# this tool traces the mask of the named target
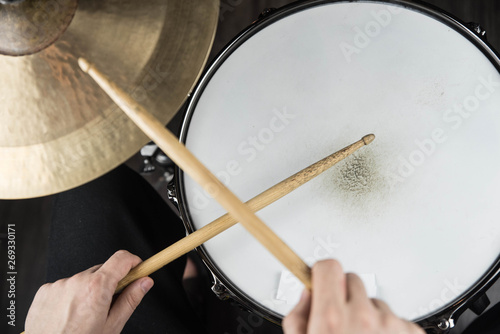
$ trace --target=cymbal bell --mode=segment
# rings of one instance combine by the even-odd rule
[[[114,81],[166,124],[176,113],[199,77],[212,44],[217,23],[219,4],[218,0],[152,0],[148,1],[114,0],[80,1],[72,22],[56,42],[37,53],[20,57],[0,56],[0,198],[13,199],[37,197],[56,193],[78,186],[102,175],[124,162],[141,148],[149,140],[78,66],[77,59],[83,57],[89,59]]]
[[[68,27],[75,13],[78,0],[0,0],[0,20],[0,54],[16,56],[31,54],[38,52],[55,42]]]

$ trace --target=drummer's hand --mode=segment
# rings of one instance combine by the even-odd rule
[[[312,268],[312,281],[313,289],[312,294],[308,291],[304,292],[299,303],[283,321],[283,326],[285,334],[354,334],[425,334],[423,330],[416,325],[398,318],[385,303],[379,300],[369,299],[361,279],[357,275],[344,273],[340,263],[334,260],[320,261]]]
[[[86,333],[97,334],[120,333],[122,329],[144,296],[153,284],[153,280],[148,277],[140,279],[130,285],[117,298],[113,303],[113,295],[118,283],[131,269],[141,262],[140,258],[125,251],[118,251],[103,264],[93,267],[70,278],[60,280],[51,284],[46,284],[40,288],[35,297],[27,316],[25,327],[25,334],[46,333]]]

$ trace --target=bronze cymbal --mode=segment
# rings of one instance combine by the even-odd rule
[[[149,140],[78,66],[77,59],[83,56],[91,61],[164,123],[168,122],[176,113],[199,77],[213,41],[218,18],[219,2],[215,0],[153,0],[149,1],[99,0],[80,0],[74,18],[67,29],[55,43],[35,54],[24,56],[0,56],[0,198],[7,199],[29,198],[52,194],[78,186],[104,174],[125,161],[140,149]]]

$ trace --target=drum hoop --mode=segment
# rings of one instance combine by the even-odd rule
[[[404,7],[428,16],[450,27],[473,43],[490,61],[500,73],[500,58],[498,53],[489,43],[468,27],[466,23],[436,6],[417,0],[300,0],[275,10],[268,15],[261,17],[241,32],[232,40],[228,43],[205,70],[188,101],[183,114],[179,138],[180,142],[185,144],[189,126],[199,100],[209,82],[222,64],[230,57],[233,52],[254,35],[268,26],[284,18],[307,9],[323,5],[337,3],[369,3],[392,4]],[[441,330],[436,326],[441,320],[446,320],[452,324],[466,310],[493,285],[500,276],[500,254],[492,265],[476,283],[464,293],[432,313],[413,320],[425,329]],[[209,270],[228,290],[233,297],[246,308],[279,325],[282,319],[280,314],[263,306],[251,298],[238,288],[219,268],[202,245],[196,250]],[[188,209],[184,187],[183,172],[176,166],[175,181],[180,215],[189,234],[195,231]]]

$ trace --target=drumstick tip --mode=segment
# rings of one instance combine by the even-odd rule
[[[374,134],[371,134],[364,136],[362,139],[365,144],[366,145],[370,144],[375,139],[375,135]]]
[[[80,57],[78,60],[78,63],[81,69],[87,74],[91,66],[90,62],[89,62],[85,59]]]

